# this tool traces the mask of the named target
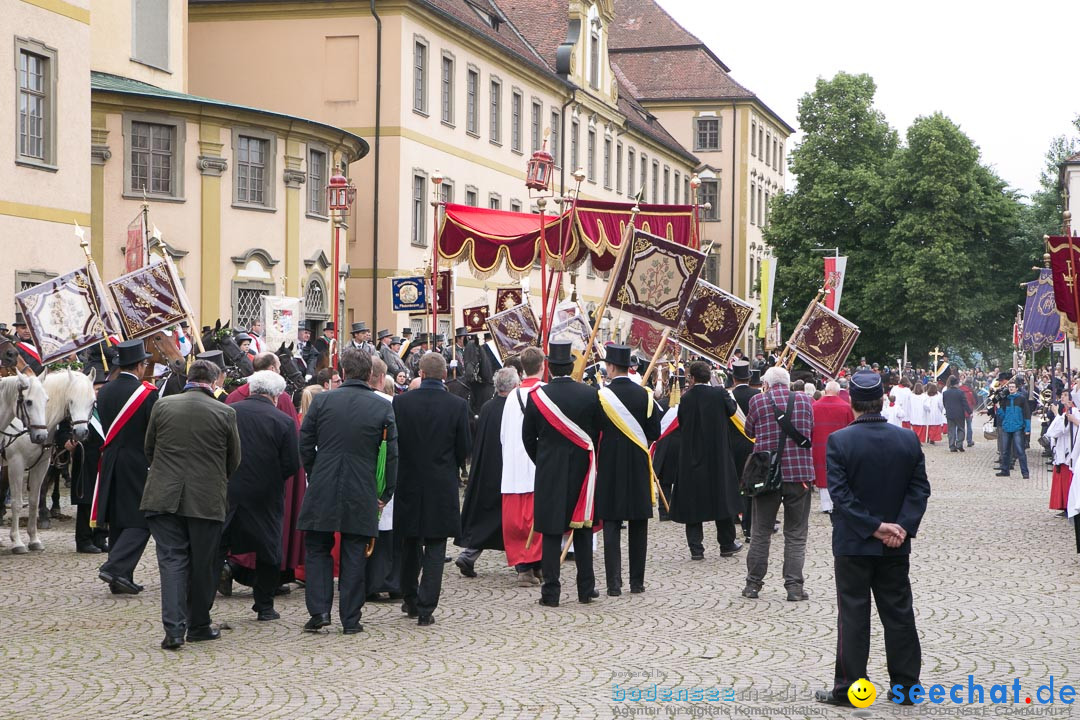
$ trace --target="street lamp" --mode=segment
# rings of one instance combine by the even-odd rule
[[[346,222],[345,218],[355,200],[356,194],[356,187],[339,170],[330,179],[326,189],[328,197],[328,206],[331,212],[337,211],[338,215],[335,224],[333,263],[333,315],[334,321],[333,336],[336,341],[340,338],[339,329],[342,319],[339,315],[340,302],[339,297],[341,280],[339,276],[340,268],[340,233],[342,225]],[[335,350],[332,354],[333,367],[338,367],[338,354]]]
[[[432,279],[430,300],[432,305],[431,348],[435,349],[435,338],[438,326],[438,259],[439,253],[438,249],[439,231],[439,208],[442,203],[441,185],[444,181],[444,177],[440,171],[436,169],[432,174],[431,178],[433,185],[433,198],[431,202],[434,210],[434,232],[432,244]],[[449,325],[453,328],[453,321]],[[452,313],[452,307],[448,308]]]
[[[542,305],[540,331],[541,348],[547,353],[547,340],[548,290],[546,257],[547,253],[545,226],[545,212],[547,201],[554,194],[550,187],[554,166],[554,159],[546,149],[547,138],[551,128],[545,131],[542,147],[531,155],[527,168],[526,185],[529,191],[530,199],[536,199],[540,218],[539,242]]]

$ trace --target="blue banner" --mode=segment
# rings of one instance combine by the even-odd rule
[[[1043,268],[1040,272],[1039,280],[1026,283],[1026,300],[1024,309],[1021,345],[1024,351],[1038,351],[1051,345],[1059,334],[1060,318],[1056,305],[1052,275],[1052,270]]]
[[[415,277],[391,278],[393,311],[398,312],[423,311],[427,309],[425,277],[420,276]]]

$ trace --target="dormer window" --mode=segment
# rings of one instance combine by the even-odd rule
[[[595,5],[588,11],[591,16],[589,23],[589,82],[591,87],[598,90],[600,86],[600,53],[601,23]]]
[[[501,23],[501,18],[495,14],[475,3],[466,0],[466,2],[487,25],[497,32]]]

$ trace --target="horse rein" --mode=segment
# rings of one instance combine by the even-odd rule
[[[48,432],[48,427],[44,425],[35,425],[30,422],[29,413],[26,407],[25,389],[20,387],[18,397],[16,408],[16,417],[23,426],[23,430],[13,433],[6,430],[0,430],[0,434],[5,438],[0,445],[0,458],[6,458],[6,449],[20,437],[32,431],[39,430]]]

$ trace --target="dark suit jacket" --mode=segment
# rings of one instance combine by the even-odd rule
[[[156,393],[151,393],[107,448],[102,451],[98,493],[99,518],[107,518],[111,528],[147,528],[145,517],[139,507],[143,494],[149,464],[144,447],[146,434],[153,408],[158,398]],[[143,383],[128,373],[122,373],[99,389],[97,400],[97,406],[102,427],[106,435],[126,402]]]
[[[602,520],[634,520],[652,518],[651,485],[648,455],[616,427],[601,407],[601,438],[598,449],[598,470],[596,496],[596,514]],[[653,402],[652,413],[648,415],[648,392],[629,378],[614,378],[608,386],[642,427],[649,446],[659,437],[662,409]]]
[[[395,496],[393,526],[394,532],[408,538],[441,538],[456,537],[460,532],[459,474],[471,447],[468,407],[466,401],[449,393],[441,380],[424,379],[419,388],[394,397],[393,408],[397,419],[400,458],[398,486]]]
[[[972,409],[969,405],[966,395],[958,386],[954,388],[947,388],[942,394],[942,399],[945,412],[947,419],[957,423],[963,423]]]
[[[522,436],[525,450],[536,465],[534,497],[534,525],[536,532],[544,534],[560,534],[567,530],[588,469],[588,454],[565,438],[548,423],[537,407],[530,392],[523,419]],[[542,388],[550,400],[597,443],[602,414],[596,389],[567,377],[557,377]]]
[[[916,536],[930,493],[923,452],[917,436],[910,430],[888,424],[880,414],[860,416],[850,425],[831,434],[827,443],[827,465],[828,489],[833,502],[833,554],[839,556],[878,556],[905,555],[910,553],[910,539]],[[908,538],[898,549],[888,548],[872,535],[882,522],[898,523],[906,530]]]

